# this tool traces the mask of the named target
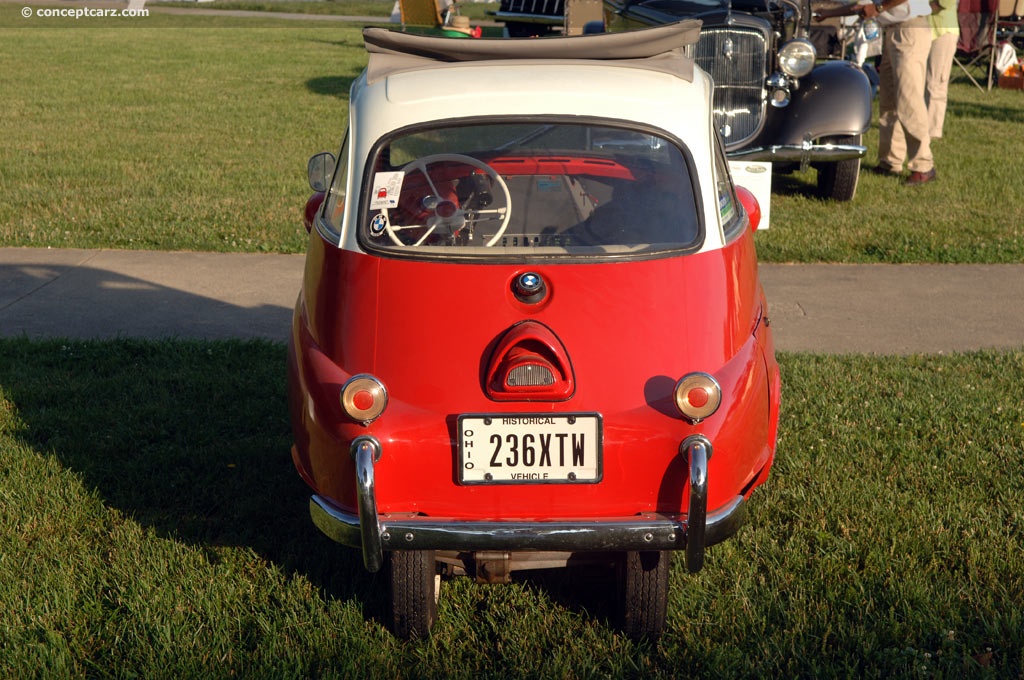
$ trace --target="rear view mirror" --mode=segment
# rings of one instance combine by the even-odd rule
[[[337,162],[333,154],[326,152],[321,152],[313,156],[309,159],[307,168],[309,183],[312,189],[317,192],[326,192],[331,182],[336,166]]]

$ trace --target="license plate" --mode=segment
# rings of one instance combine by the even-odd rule
[[[517,414],[485,414],[459,416],[459,480],[464,484],[597,483],[602,478],[602,423],[600,414],[573,414],[541,415]]]

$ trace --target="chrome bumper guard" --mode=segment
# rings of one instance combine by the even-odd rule
[[[366,569],[374,573],[382,567],[384,550],[529,551],[625,551],[686,550],[686,564],[690,572],[699,571],[703,564],[704,549],[731,537],[744,522],[744,499],[739,495],[714,512],[707,513],[707,463],[712,451],[710,442],[702,436],[693,436],[684,441],[679,450],[690,465],[691,492],[687,516],[646,513],[628,517],[585,518],[524,521],[480,521],[409,514],[377,514],[374,492],[374,464],[380,457],[380,444],[371,437],[360,437],[353,442],[351,449],[356,465],[359,515],[340,509],[326,498],[314,494],[310,502],[310,514],[315,525],[331,539],[344,545],[361,548]]]
[[[733,152],[729,152],[728,156],[730,160],[799,162],[803,165],[813,162],[833,162],[856,159],[865,157],[867,149],[862,145],[836,144],[815,144],[808,141],[799,145],[778,145],[763,147],[753,147]]]

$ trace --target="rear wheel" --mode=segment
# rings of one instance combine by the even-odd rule
[[[818,193],[821,197],[840,202],[850,201],[854,198],[858,182],[861,162],[861,158],[851,159],[818,165],[817,176]],[[821,142],[848,145],[858,145],[862,142],[860,134],[852,136],[825,138]]]
[[[647,639],[655,642],[664,631],[666,619],[671,551],[631,551],[625,553],[620,564],[618,613],[622,630],[630,638],[636,640]]]
[[[393,633],[401,639],[424,639],[429,636],[430,631],[437,617],[437,606],[436,563],[434,551],[397,551],[389,553],[389,608],[390,626]]]

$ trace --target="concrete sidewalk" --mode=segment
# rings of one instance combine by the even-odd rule
[[[1024,264],[992,265],[903,265],[851,264],[773,265],[761,264],[760,269],[778,349],[786,351],[880,354],[946,353],[985,349],[1024,349]]]
[[[284,341],[290,328],[291,313],[301,282],[304,256],[140,251],[0,248],[0,336],[59,337],[81,339],[129,337],[222,339],[240,337],[254,337]]]
[[[289,329],[291,312],[301,283],[304,256],[136,251],[0,248],[0,337],[103,339],[123,337],[216,339],[254,337],[284,342]],[[761,264],[761,273],[769,301],[769,311],[778,350],[830,353],[903,354],[956,352],[987,348],[1024,348],[1024,265],[781,265]]]

